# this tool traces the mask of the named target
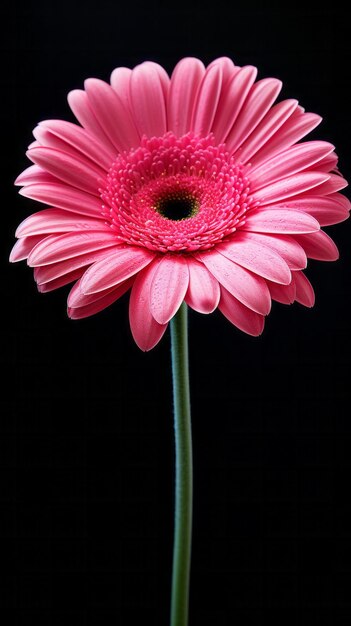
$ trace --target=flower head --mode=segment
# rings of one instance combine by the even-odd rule
[[[80,125],[58,120],[42,121],[33,132],[35,139],[26,153],[33,164],[17,178],[21,194],[51,207],[29,216],[17,229],[18,240],[11,254],[11,261],[29,260],[40,291],[46,292],[74,282],[68,298],[68,315],[75,320],[101,311],[130,289],[130,323],[135,342],[146,351],[158,343],[183,300],[198,312],[209,313],[218,308],[238,328],[252,335],[260,335],[273,300],[287,304],[297,301],[306,306],[314,306],[314,291],[303,272],[308,258],[333,261],[339,256],[334,242],[319,228],[346,220],[351,204],[339,191],[348,184],[338,171],[334,146],[324,141],[300,141],[322,121],[318,115],[307,113],[292,98],[274,104],[281,89],[280,81],[272,78],[256,81],[257,70],[252,66],[237,67],[227,58],[216,59],[206,69],[197,58],[184,58],[177,64],[170,78],[160,65],[148,61],[132,69],[118,68],[113,71],[110,85],[97,79],[87,79],[84,90],[73,90],[67,100]]]

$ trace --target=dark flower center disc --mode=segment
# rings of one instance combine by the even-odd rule
[[[190,218],[197,214],[199,209],[197,200],[188,194],[184,193],[184,194],[181,193],[176,195],[170,195],[159,199],[156,206],[156,210],[165,218],[174,221],[178,221]]]

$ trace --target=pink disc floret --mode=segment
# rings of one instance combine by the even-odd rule
[[[244,223],[247,210],[259,204],[249,197],[249,181],[245,174],[246,168],[234,162],[223,145],[215,146],[213,134],[202,138],[190,132],[180,138],[169,132],[162,137],[149,139],[143,137],[140,147],[118,156],[108,172],[106,187],[100,190],[103,203],[103,214],[116,234],[116,238],[122,243],[141,246],[160,252],[189,252],[210,249],[232,233]],[[176,219],[167,217],[162,208],[166,211],[167,205],[182,205],[185,215]]]

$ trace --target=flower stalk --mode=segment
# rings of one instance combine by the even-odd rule
[[[188,348],[187,315],[187,305],[183,303],[171,322],[171,344],[174,414],[175,448],[175,460],[176,464],[175,479],[175,510],[173,560],[170,626],[187,626],[188,622],[189,589],[191,554],[192,512],[193,472],[192,467],[192,446],[190,400]]]

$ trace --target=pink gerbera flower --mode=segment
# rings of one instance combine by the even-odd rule
[[[76,281],[68,297],[68,315],[76,320],[99,312],[130,290],[130,323],[135,342],[145,351],[156,345],[183,301],[198,312],[209,313],[218,308],[238,328],[252,335],[260,335],[273,300],[287,304],[297,301],[306,306],[314,305],[314,292],[303,271],[309,258],[334,261],[339,255],[334,242],[319,228],[347,219],[351,203],[338,192],[348,184],[339,173],[333,145],[323,141],[298,142],[322,120],[317,114],[306,113],[293,98],[274,104],[282,84],[272,77],[255,82],[257,71],[253,66],[237,67],[227,58],[217,59],[206,68],[197,58],[184,58],[177,64],[170,79],[162,67],[149,61],[132,69],[118,68],[113,71],[110,85],[98,79],[87,79],[84,90],[71,91],[67,100],[81,126],[60,120],[42,121],[33,132],[36,140],[26,153],[33,164],[17,178],[21,194],[51,206],[27,218],[17,229],[18,240],[11,254],[12,262],[28,258],[40,291],[46,292]]]

